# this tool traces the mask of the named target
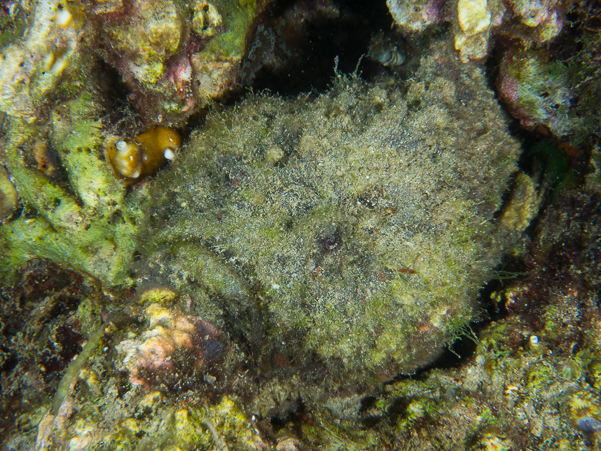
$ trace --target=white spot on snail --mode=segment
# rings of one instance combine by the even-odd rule
[[[71,22],[72,20],[72,16],[68,10],[64,9],[57,13],[56,18],[56,23],[62,28],[67,28]]]
[[[169,160],[173,160],[175,157],[175,155],[172,149],[168,148],[164,151],[164,157]]]
[[[121,151],[125,150],[127,146],[125,142],[122,139],[115,144],[116,149],[120,151]]]
[[[537,336],[533,335],[531,336],[530,337],[530,342],[532,346],[537,346],[539,343],[539,338]]]

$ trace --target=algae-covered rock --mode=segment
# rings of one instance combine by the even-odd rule
[[[387,6],[398,28],[408,34],[422,34],[446,22],[451,22],[455,47],[463,61],[481,61],[491,54],[495,38],[502,36],[526,48],[548,43],[558,36],[564,27],[566,11],[574,12],[579,2],[572,3],[559,0],[544,0],[535,2],[528,0],[459,0],[455,1],[437,0],[387,0]]]
[[[509,47],[501,62],[497,85],[497,92],[512,116],[519,120],[524,128],[546,130],[556,137],[577,146],[585,146],[590,145],[592,135],[599,133],[599,101],[601,90],[600,76],[601,72],[601,42],[597,32],[593,32],[586,25],[578,27],[578,34],[561,48],[561,56],[557,57],[558,51],[544,49],[525,49],[517,47]],[[588,16],[581,6],[574,9],[573,13],[579,23],[586,24],[590,20],[598,20],[598,16]]]
[[[184,2],[169,0],[148,1],[136,0],[131,2],[92,2],[82,6],[89,23],[88,33],[96,42],[95,54],[117,69],[123,80],[132,93],[130,99],[146,123],[161,122],[168,124],[182,124],[190,115],[207,106],[210,100],[226,95],[237,81],[239,68],[245,49],[245,37],[250,30],[258,2],[222,0],[208,2],[203,0]]]
[[[108,165],[103,159],[102,145],[105,136],[99,116],[98,98],[92,94],[84,93],[79,96],[54,108],[50,113],[53,122],[48,126],[30,125],[20,118],[10,117],[5,120],[5,133],[1,140],[0,159],[9,170],[24,207],[23,213],[0,228],[0,278],[11,278],[31,258],[44,258],[94,276],[108,286],[130,283],[128,269],[134,247],[134,238],[137,231],[137,218],[142,214],[135,199],[144,192],[126,196],[126,187],[113,177]]]
[[[204,127],[193,134],[183,156],[154,182],[147,233],[141,250],[146,256],[140,278],[169,284],[198,300],[199,315],[245,344],[252,353],[260,352],[265,365],[302,364],[310,355],[360,374],[365,370],[384,378],[401,371],[409,374],[432,359],[478,315],[474,297],[506,247],[515,242],[492,217],[501,205],[501,197],[515,168],[520,147],[507,131],[505,120],[480,70],[461,66],[442,51],[424,62],[414,81],[401,88],[388,79],[374,86],[340,76],[331,91],[316,97],[304,96],[292,101],[268,95],[253,95],[236,107],[211,112]],[[446,58],[444,67],[437,62]]]
[[[552,62],[543,52],[518,51],[509,53],[504,59],[498,84],[499,94],[514,117],[518,118],[523,126],[532,128],[543,124],[555,135],[561,137],[566,136],[576,125],[574,119],[569,115],[574,96],[573,88],[569,79],[569,68],[560,62]]]
[[[49,97],[54,99],[57,87],[63,80],[63,76],[69,75],[71,84],[77,84],[79,76],[77,72],[80,63],[78,50],[80,33],[68,9],[59,1],[41,1],[24,5],[26,12],[23,20],[28,26],[22,36],[17,33],[13,34],[9,32],[10,27],[3,27],[0,42],[9,41],[0,51],[0,110],[10,115],[32,122],[39,117],[40,110]],[[23,29],[23,23],[15,26],[15,31]],[[2,21],[3,25],[7,25],[3,16]],[[19,8],[15,3],[11,8]]]

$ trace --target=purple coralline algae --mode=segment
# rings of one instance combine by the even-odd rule
[[[145,311],[145,319],[148,323],[148,329],[135,338],[122,341],[116,348],[123,357],[122,366],[129,371],[131,384],[147,388],[163,384],[172,387],[184,385],[189,378],[210,379],[208,371],[223,356],[225,345],[222,333],[201,318],[179,315],[158,304],[150,304]]]

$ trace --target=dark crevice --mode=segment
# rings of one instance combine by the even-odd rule
[[[384,1],[376,4],[352,0],[341,2],[309,0],[275,2],[256,18],[254,31],[247,42],[247,53],[242,64],[242,84],[255,90],[267,89],[283,95],[293,95],[314,90],[322,91],[328,88],[335,74],[334,69],[336,59],[339,73],[352,73],[358,68],[367,79],[375,74],[375,67],[364,60],[358,67],[361,57],[367,53],[371,38],[377,30],[391,30],[392,20]]]
[[[104,115],[103,120],[112,133],[125,136],[133,134],[140,129],[142,124],[141,119],[134,106],[129,102],[129,98],[132,92],[127,86],[116,68],[101,60],[95,60],[94,65],[91,83],[92,89],[100,92],[99,99],[102,99],[101,107]]]

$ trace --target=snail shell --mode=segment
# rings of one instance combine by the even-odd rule
[[[181,137],[175,130],[161,126],[155,126],[137,135],[133,141],[114,138],[109,141],[105,149],[105,156],[107,161],[116,177],[122,179],[132,179],[152,175],[169,160],[174,160],[175,152],[181,145]]]
[[[141,151],[139,145],[130,141],[118,140],[109,144],[106,149],[105,152],[106,159],[117,178],[137,178],[141,175],[143,165]]]

